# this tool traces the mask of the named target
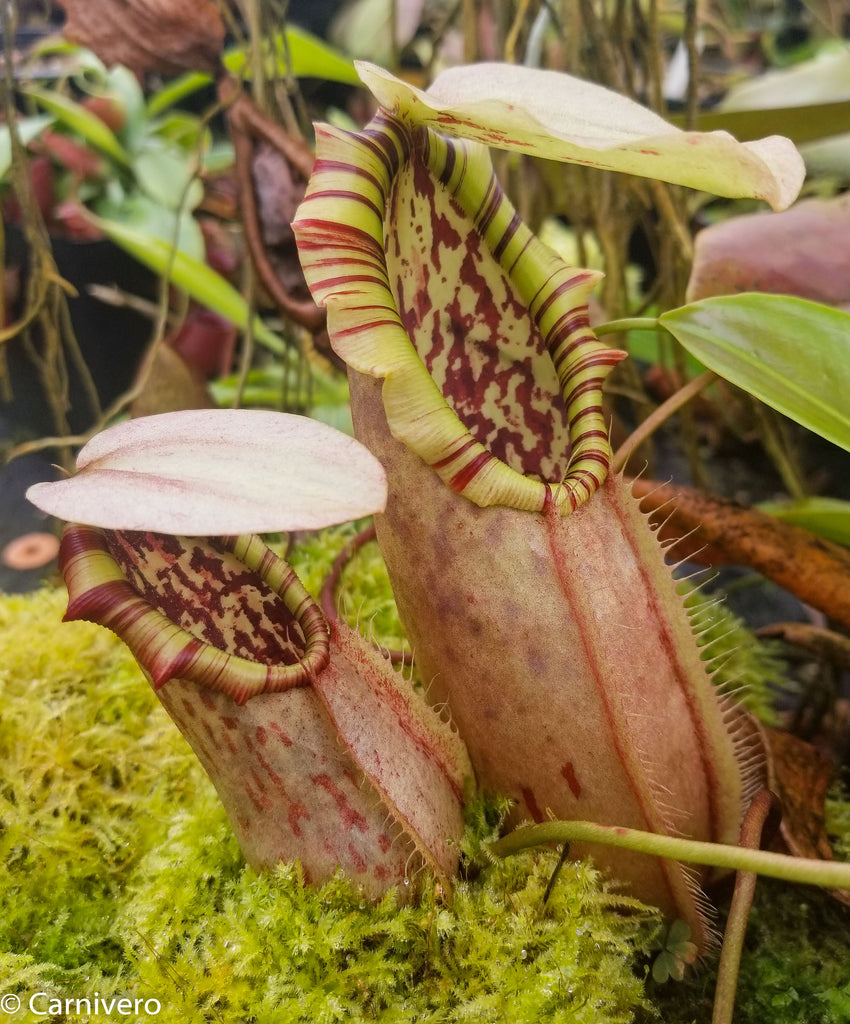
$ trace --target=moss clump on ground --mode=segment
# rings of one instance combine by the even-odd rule
[[[126,651],[106,630],[83,623],[60,624],[65,595],[46,590],[33,596],[0,598],[0,962],[1,989],[21,993],[25,1007],[9,1021],[44,1020],[26,1011],[27,994],[42,991],[61,998],[156,998],[162,1012],[138,1020],[246,1022],[423,1021],[628,1022],[644,1002],[642,953],[656,926],[653,913],[609,891],[589,864],[566,864],[545,908],[542,897],[558,853],[550,850],[489,864],[479,847],[496,822],[479,807],[466,839],[472,874],[458,884],[450,907],[425,879],[420,900],[400,908],[392,896],[374,907],[340,879],[317,891],[304,887],[295,864],[261,877],[246,868],[212,787]],[[68,1016],[75,1020],[104,1019],[102,1014]]]
[[[806,887],[785,885],[770,879],[759,880],[749,921],[734,1016],[735,1024],[846,1024],[850,1017],[850,913],[826,893]],[[666,1024],[709,1024],[716,977],[716,964],[710,963],[703,972],[689,975],[682,983],[655,991],[650,983],[648,994]],[[654,1019],[640,1017],[641,1022]]]
[[[49,590],[31,596],[0,599],[0,990],[22,993],[24,1008],[9,1021],[45,1020],[26,1011],[26,995],[40,991],[63,998],[122,997],[159,1000],[161,1012],[131,1019],[232,1024],[339,1021],[609,1024],[627,1021],[702,1024],[710,1019],[713,966],[681,983],[644,987],[658,925],[653,913],[618,895],[586,864],[566,863],[545,907],[543,895],[559,857],[545,849],[492,864],[481,851],[498,818],[494,806],[473,807],[465,842],[467,875],[457,884],[450,907],[425,879],[419,900],[401,908],[392,897],[372,906],[340,878],[317,891],[304,887],[296,864],[262,876],[246,868],[211,785],[126,651],[108,631],[85,623],[60,624],[65,593]],[[845,913],[821,893],[762,881],[748,938],[735,1024],[838,1024],[850,1018],[850,926]],[[388,645],[399,646],[397,621],[381,560],[366,548],[357,558],[348,610]],[[314,593],[351,529],[314,538],[291,558]],[[740,652],[726,669],[734,680],[753,667]],[[850,822],[838,800],[830,819]],[[73,1013],[68,1020],[95,1021],[105,1016]]]

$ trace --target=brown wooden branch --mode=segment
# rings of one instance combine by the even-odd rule
[[[339,613],[336,596],[336,589],[346,566],[362,547],[376,539],[375,525],[371,524],[352,538],[344,547],[334,561],[322,587],[320,598],[321,608],[327,620],[332,623],[345,624],[345,620]],[[384,648],[381,644],[374,643],[378,649],[385,652],[392,664],[400,665],[411,665],[413,661],[412,653],[405,650]]]
[[[850,629],[850,549],[813,535],[803,528],[785,523],[757,510],[685,486],[665,484],[645,479],[635,479],[632,492],[641,500],[641,506],[655,522],[663,523],[660,540],[689,537],[675,548],[676,557],[689,558],[704,564],[731,564],[748,566],[769,578],[846,629]]]

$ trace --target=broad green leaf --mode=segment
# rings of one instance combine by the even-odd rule
[[[99,200],[92,206],[96,215],[110,221],[116,222],[148,238],[159,239],[170,245],[176,240],[177,249],[188,257],[203,263],[205,256],[205,242],[199,225],[188,209],[178,213],[145,195],[135,192],[116,200],[108,197]]]
[[[281,338],[267,327],[258,317],[251,318],[247,302],[229,282],[205,263],[179,250],[175,250],[169,242],[149,236],[124,224],[102,218],[92,218],[107,236],[141,262],[169,280],[202,305],[219,314],[243,330],[247,330],[250,325],[257,340],[275,353],[284,351],[285,345]]]
[[[48,126],[54,122],[54,117],[47,115],[40,115],[21,119],[17,126],[22,145],[26,145],[34,139]],[[0,182],[4,179],[11,166],[11,138],[8,126],[4,125],[0,127]]]
[[[744,293],[705,299],[662,314],[658,321],[692,354],[712,370],[780,412],[847,450],[850,446],[850,314],[810,301],[783,295]]]
[[[289,74],[295,77],[310,77],[356,85],[359,81],[353,62],[309,32],[294,26],[289,26],[285,31],[276,33],[268,52],[275,55],[268,68],[269,73],[278,75]],[[224,65],[234,74],[250,73],[250,63],[247,59],[245,48],[230,49],[223,57]]]
[[[132,151],[144,136],[147,126],[147,117],[144,93],[135,75],[127,68],[119,65],[108,69],[106,88],[95,90],[96,94],[107,96],[119,102],[124,110],[126,122],[121,132],[121,138]]]
[[[131,166],[131,158],[115,135],[100,118],[75,101],[58,93],[30,87],[22,91],[55,117],[58,121],[119,163],[127,167]]]
[[[35,484],[27,493],[28,499],[45,512],[65,520],[108,529],[149,531],[190,536],[229,535],[321,528],[384,510],[386,499],[386,478],[380,462],[358,441],[310,418],[258,410],[191,410],[124,421],[95,436],[79,451],[76,475],[56,482]]]
[[[179,110],[172,110],[159,117],[147,121],[148,132],[150,136],[164,139],[179,146],[185,153],[191,154],[206,149],[212,142],[212,134],[209,130],[195,115]]]
[[[793,525],[803,527],[816,535],[850,547],[850,502],[826,497],[817,497],[804,499],[761,503],[757,507],[762,511]]]
[[[150,97],[147,103],[147,113],[151,118],[165,111],[212,82],[212,76],[202,72],[188,72],[166,83]]]
[[[191,160],[182,149],[157,136],[149,136],[144,141],[134,160],[133,168],[138,185],[150,198],[171,210],[185,209],[192,210],[198,206],[203,198],[203,186],[194,173]]]
[[[725,196],[762,198],[776,209],[784,209],[796,198],[805,174],[803,161],[793,144],[779,135],[741,144],[725,132],[682,132],[648,109],[623,96],[595,84],[556,72],[505,64],[484,63],[451,68],[439,75],[426,93],[371,64],[355,62],[361,78],[385,109],[412,124],[429,126],[442,133],[474,139],[487,145],[548,159],[575,163],[669,181]]]

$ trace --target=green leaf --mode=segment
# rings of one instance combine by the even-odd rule
[[[212,135],[208,128],[195,115],[179,110],[173,110],[147,122],[149,136],[164,139],[176,145],[187,155],[202,151],[211,145]]]
[[[203,262],[205,257],[205,245],[200,226],[188,210],[177,212],[166,207],[147,196],[139,193],[132,193],[117,199],[107,197],[100,200],[93,206],[95,215],[128,227],[149,238],[160,239],[170,246],[176,240],[177,249],[190,258]]]
[[[669,352],[665,353],[662,347],[662,340],[657,330],[630,330],[628,334],[627,351],[632,358],[646,363],[652,366],[665,366],[670,365]],[[707,370],[705,365],[686,352],[684,356],[684,365],[689,377],[695,377]]]
[[[800,105],[775,107],[753,110],[748,109],[699,112],[694,127],[700,131],[726,130],[742,141],[758,139],[767,133],[780,132],[797,144],[803,143],[844,132],[850,122],[850,100]],[[671,117],[671,122],[678,125],[684,124],[684,116]]]
[[[89,143],[124,166],[131,167],[131,158],[115,135],[100,118],[75,101],[58,93],[41,90],[34,87],[30,87],[21,91],[57,118],[59,122],[79,135]]]
[[[147,112],[150,117],[158,115],[205,86],[212,81],[212,76],[201,72],[188,72],[168,82],[151,96],[147,103]]]
[[[846,400],[850,390],[850,314],[814,302],[789,296],[757,293],[744,293],[705,299],[662,314],[658,321],[692,354],[712,370],[780,412],[845,449],[850,450],[850,409]]]
[[[26,145],[35,138],[48,126],[54,122],[54,117],[47,115],[41,115],[22,119],[17,124],[19,134],[22,144]],[[0,182],[4,179],[11,166],[11,138],[8,126],[4,125],[0,127]]]
[[[144,93],[135,75],[127,68],[119,65],[109,69],[105,87],[99,90],[94,90],[95,94],[109,97],[121,104],[127,121],[121,131],[121,137],[129,149],[134,150],[139,141],[143,138],[147,125],[147,117]]]
[[[490,63],[461,66],[443,71],[425,93],[374,65],[356,61],[359,76],[386,110],[413,125],[429,126],[436,131],[543,158],[634,174],[684,185],[725,196],[762,198],[776,209],[784,209],[796,198],[805,176],[804,162],[792,143],[780,135],[742,144],[724,132],[705,133],[680,131],[652,111],[619,94],[595,84],[557,72],[514,65]]]
[[[171,210],[185,209],[192,210],[198,206],[203,198],[203,185],[195,176],[191,161],[180,148],[157,136],[149,136],[144,141],[134,161],[133,167],[138,185],[150,198]]]
[[[169,280],[202,305],[222,316],[243,330],[247,330],[250,325],[257,340],[275,353],[283,352],[286,346],[282,339],[265,325],[258,316],[251,319],[248,303],[231,284],[204,262],[174,248],[170,243],[162,239],[148,236],[135,228],[104,218],[92,218],[107,236],[141,262]]]
[[[758,505],[760,511],[767,513],[793,525],[802,527],[817,535],[846,546],[850,546],[850,502],[826,497],[818,497],[789,501],[765,502]]]
[[[310,33],[290,25],[285,31],[276,33],[269,47],[269,53],[275,55],[268,68],[269,73],[278,75],[289,74],[295,77],[309,77],[358,85],[359,79],[352,61]],[[223,58],[225,66],[234,74],[250,73],[250,62],[246,60],[246,48],[239,47],[227,51]]]

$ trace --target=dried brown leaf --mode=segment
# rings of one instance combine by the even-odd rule
[[[171,75],[190,70],[215,73],[221,68],[220,57],[224,40],[224,26],[215,0],[59,0],[67,15],[64,33],[67,38],[92,50],[108,65],[123,64],[139,74],[150,71]]]
[[[764,739],[768,753],[768,776],[770,789],[781,799],[783,814],[779,830],[782,841],[790,854],[799,857],[833,860],[834,856],[826,830],[824,804],[825,798],[834,778],[835,764],[810,744],[785,731],[763,727]],[[840,902],[850,905],[850,891],[836,890],[832,893]]]

